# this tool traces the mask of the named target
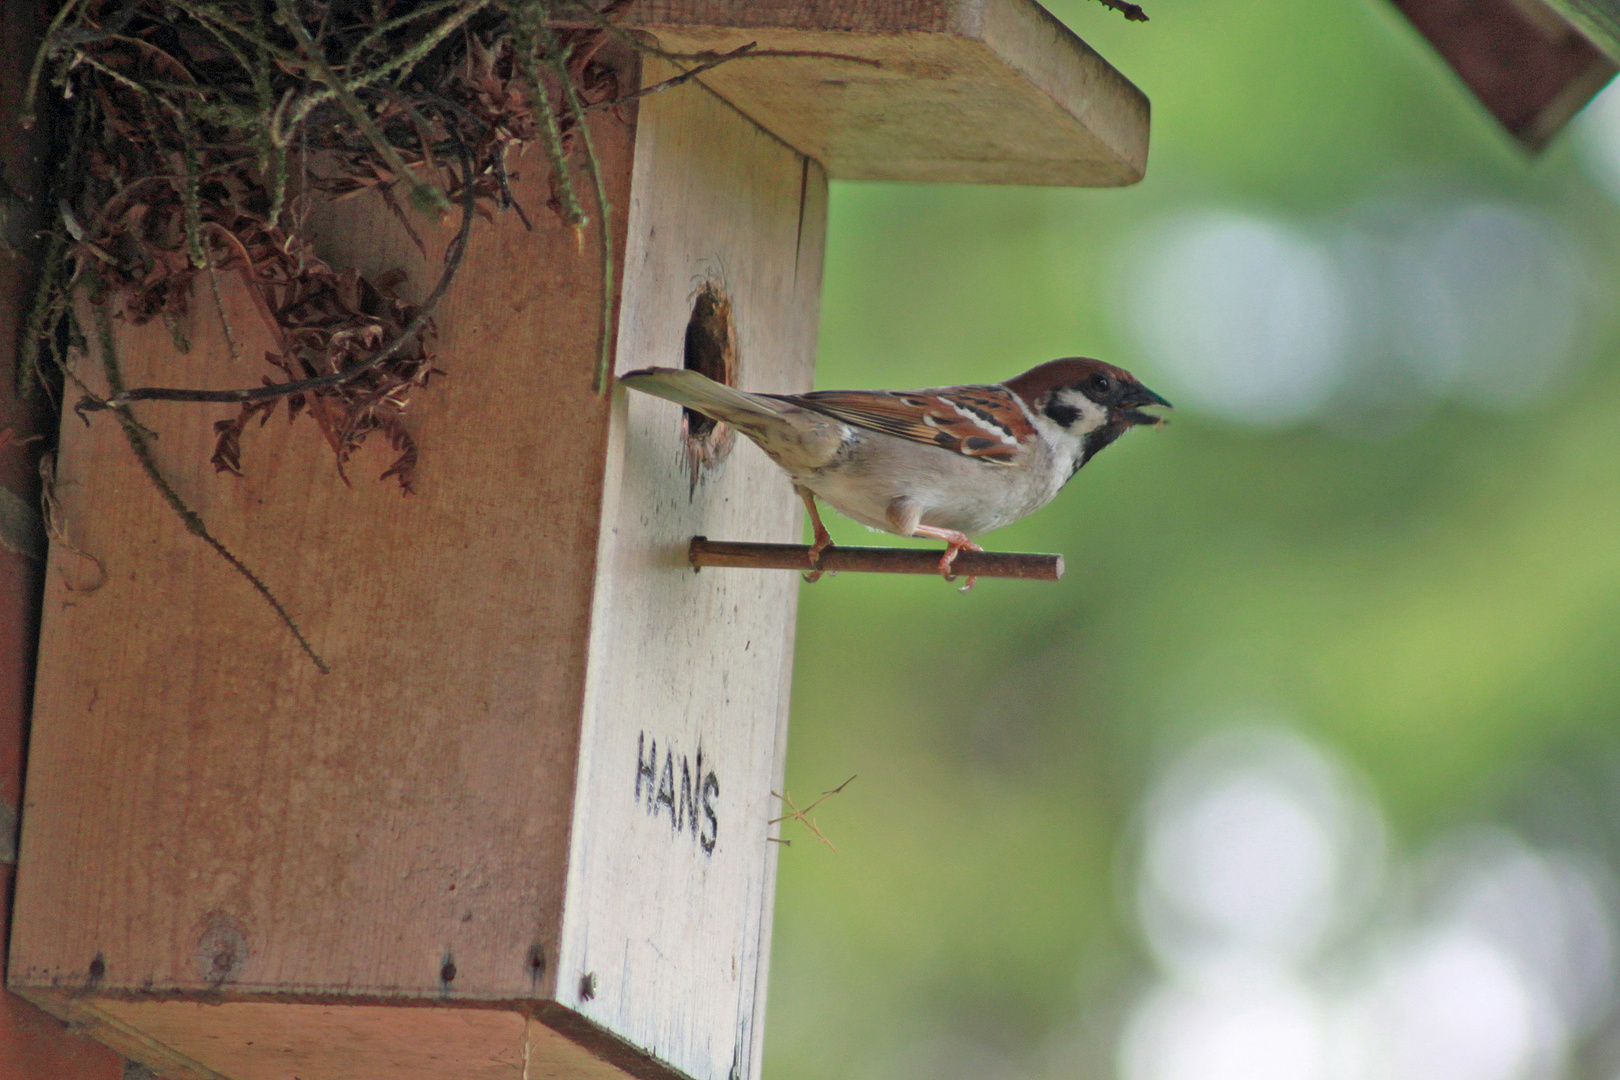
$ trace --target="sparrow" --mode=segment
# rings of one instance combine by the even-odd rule
[[[808,512],[816,536],[809,553],[813,567],[832,541],[817,512],[817,497],[847,517],[879,531],[938,539],[947,543],[938,568],[948,581],[958,552],[984,550],[971,539],[1022,518],[1049,503],[1082,466],[1132,426],[1161,424],[1163,418],[1140,410],[1170,404],[1119,367],[1091,358],[1064,358],[1042,364],[1000,384],[951,386],[907,391],[857,390],[781,395],[740,391],[688,369],[649,368],[626,373],[618,380],[632,389],[672,401],[732,427],[752,440],[787,474]]]

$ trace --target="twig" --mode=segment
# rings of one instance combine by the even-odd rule
[[[200,516],[187,505],[160,470],[148,442],[147,433],[126,407],[115,407],[114,411],[133,453],[150,480],[190,532],[206,543],[256,590],[271,607],[321,674],[330,674],[330,668],[315,650],[282,604],[258,576],[221,542],[210,533]],[[118,362],[111,320],[103,303],[92,304],[107,381],[115,398],[122,389],[122,377]]]
[[[811,563],[808,545],[714,541],[702,536],[693,537],[687,557],[694,568],[718,567],[837,572],[861,572],[938,575],[941,553],[938,549],[829,546],[823,550],[818,563]],[[958,575],[1052,581],[1060,580],[1064,569],[1062,555],[963,551],[959,552],[951,568]]]
[[[389,359],[423,328],[450,285],[465,252],[475,212],[475,195],[471,154],[457,137],[456,143],[464,171],[461,228],[445,251],[445,264],[438,283],[409,322],[390,343],[365,362],[345,370],[292,382],[229,390],[200,390],[179,388],[147,387],[124,390],[118,389],[105,400],[86,399],[78,406],[85,411],[120,407],[136,401],[160,401],[238,403],[266,400],[316,389],[341,385],[374,370]]]
[[[530,110],[538,121],[550,163],[553,189],[563,222],[576,230],[584,223],[585,217],[572,183],[562,136],[551,97],[536,63],[536,54],[543,48],[536,34],[544,26],[548,12],[541,6],[537,25],[530,25],[538,0],[521,1],[509,8],[514,49],[518,69],[530,97]]]
[[[241,360],[241,352],[225,308],[214,258],[203,236],[204,225],[200,198],[201,166],[196,149],[197,137],[190,119],[183,110],[175,109],[176,121],[183,140],[182,159],[186,169],[181,189],[187,238],[192,265],[206,269],[214,305],[232,361]]]
[[[29,398],[34,385],[44,386],[45,382],[40,369],[40,343],[48,332],[54,335],[58,321],[66,307],[66,296],[58,291],[63,263],[69,246],[65,228],[52,228],[48,236],[34,295],[29,308],[25,329],[19,344],[17,369],[14,374],[16,392],[23,398]]]
[[[540,34],[550,62],[562,85],[565,100],[579,132],[588,174],[592,180],[597,212],[601,289],[600,301],[599,352],[595,376],[595,389],[600,394],[607,394],[610,385],[612,364],[614,293],[613,248],[610,224],[610,209],[603,176],[583,106],[567,64],[567,58],[559,46],[549,25],[541,24]]]
[[[1136,4],[1127,2],[1123,0],[1096,0],[1103,6],[1121,13],[1127,21],[1146,22],[1150,19],[1143,8]]]
[[[534,228],[523,207],[511,189],[505,161],[506,147],[502,146],[492,157],[493,166],[502,195],[502,208],[514,209],[526,230],[532,232]]]
[[[38,468],[41,483],[40,494],[40,510],[48,539],[66,551],[91,562],[96,567],[97,575],[93,583],[81,586],[73,583],[63,566],[57,568],[63,576],[64,585],[70,592],[91,593],[97,591],[105,584],[107,577],[106,566],[100,558],[78,547],[68,539],[61,521],[60,505],[55,493],[55,454],[47,450],[40,458]]]
[[[284,128],[288,132],[301,126],[308,113],[321,104],[338,96],[344,87],[355,93],[402,68],[413,67],[452,33],[484,8],[491,0],[474,0],[455,9],[455,13],[401,52],[375,69],[362,73],[349,83],[336,88],[331,87],[309,94],[292,109]]]
[[[585,107],[590,111],[616,108],[638,99],[675,88],[728,61],[749,55],[757,49],[758,42],[749,42],[727,53],[715,55],[710,59],[678,75],[644,87],[615,99],[591,104]]]
[[[857,776],[852,776],[836,787],[823,792],[821,796],[807,806],[801,809],[795,807],[785,787],[781,795],[772,790],[771,794],[783,803],[788,812],[768,822],[768,825],[773,825],[791,818],[799,822],[818,840],[835,852],[836,848],[819,829],[814,819],[808,816],[811,811],[828,799],[842,792]],[[769,838],[789,846],[792,841],[779,838]]]
[[[296,9],[296,0],[277,0],[277,7],[285,25],[296,39],[307,61],[319,78],[335,95],[340,105],[363,135],[397,177],[404,179],[410,186],[413,201],[421,208],[448,209],[448,201],[437,187],[423,183],[412,174],[397,152],[376,127],[348,86],[340,80],[327,62],[321,49],[309,33]]]
[[[688,82],[716,67],[733,60],[755,58],[814,58],[833,59],[875,67],[882,67],[882,62],[876,59],[831,52],[810,50],[763,50],[757,48],[758,42],[751,42],[722,55],[711,52],[689,53],[666,53],[638,43],[637,48],[672,62],[701,61],[697,66],[678,75],[609,101],[596,102],[586,107],[590,111],[616,108],[643,97],[663,92]]]
[[[674,62],[695,61],[706,63],[718,55],[710,51],[684,53],[667,51],[633,35],[608,17],[616,12],[617,4],[598,10],[588,4],[576,2],[569,4],[565,0],[565,4],[584,17],[587,22],[609,33],[636,51]],[[770,50],[750,49],[745,55],[753,57],[802,58],[834,59],[879,68],[883,66],[881,61],[873,58],[822,50]]]
[[[46,59],[55,53],[57,38],[61,27],[72,11],[77,7],[79,0],[67,0],[57,12],[41,41],[31,66],[23,97],[19,126],[25,130],[31,129],[37,119],[34,109],[39,79]]]

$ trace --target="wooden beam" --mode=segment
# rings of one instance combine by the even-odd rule
[[[668,51],[725,53],[754,42],[762,55],[726,62],[698,78],[767,130],[826,167],[831,178],[1084,186],[1126,186],[1143,178],[1148,152],[1149,104],[1142,92],[1033,0],[641,0],[626,10],[623,24],[650,32]]]
[[[23,760],[35,650],[44,540],[37,513],[39,443],[30,438],[49,430],[51,418],[41,402],[21,401],[16,392],[17,349],[37,270],[38,244],[35,234],[44,220],[44,125],[26,133],[18,126],[26,77],[42,31],[46,5],[24,2],[0,3],[0,433],[0,550],[0,1080],[117,1080],[123,1073],[122,1057],[4,988],[19,818],[23,797]],[[16,548],[34,546],[24,538],[31,532],[39,547],[31,557]]]
[[[1620,62],[1620,0],[1545,0],[1546,5],[1555,10],[1590,41],[1616,62]]]
[[[1558,11],[1538,0],[1392,0],[1503,128],[1529,150],[1539,151],[1616,73],[1615,53],[1605,53]]]

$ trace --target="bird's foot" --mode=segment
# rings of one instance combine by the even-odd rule
[[[805,488],[796,486],[796,491],[804,503],[814,530],[814,540],[808,551],[809,562],[814,569],[801,575],[805,583],[816,583],[826,571],[820,569],[820,559],[823,552],[833,545],[832,538],[822,523],[811,492]]]
[[[823,529],[818,529],[817,535],[808,552],[809,563],[816,568],[801,575],[805,583],[813,583],[819,580],[827,571],[820,569],[820,560],[824,551],[834,546],[831,536]]]
[[[939,565],[940,572],[946,581],[954,581],[957,577],[950,571],[960,551],[983,552],[983,548],[970,540],[966,534],[956,530],[941,529],[928,526],[918,525],[914,530],[915,534],[947,541],[947,547],[941,558]],[[970,575],[961,590],[965,592],[971,589],[976,582],[976,577]]]

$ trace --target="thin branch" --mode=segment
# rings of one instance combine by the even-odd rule
[[[1096,0],[1105,7],[1120,12],[1127,21],[1146,22],[1150,19],[1143,8],[1136,4],[1127,2],[1123,0]]]
[[[357,92],[403,68],[413,65],[423,58],[452,33],[489,4],[490,0],[477,0],[467,4],[416,42],[375,69],[363,73],[347,84],[328,84],[328,88],[310,93],[292,109],[289,118],[281,128],[289,132],[300,125],[311,110],[323,103],[341,95],[343,91]]]
[[[258,576],[221,542],[210,533],[200,516],[187,505],[162,473],[151,450],[147,433],[126,406],[113,409],[133,453],[150,480],[181,520],[188,531],[206,543],[256,590],[270,606],[321,674],[330,674],[330,668],[315,650],[282,604]],[[118,362],[112,324],[104,304],[92,303],[107,381],[115,398],[122,389],[122,377]]]
[[[34,109],[39,80],[46,59],[57,51],[58,35],[64,22],[81,0],[67,0],[58,11],[47,30],[34,57],[25,89],[19,121],[20,127],[25,130],[31,129],[37,119]]]
[[[817,839],[836,853],[837,849],[819,829],[814,818],[808,817],[809,813],[828,799],[841,793],[857,776],[852,776],[836,787],[823,792],[821,796],[802,809],[795,807],[785,787],[781,794],[771,791],[772,796],[780,800],[788,812],[768,822],[769,826],[791,819],[797,821],[802,825]],[[792,842],[771,837],[786,845]]]
[[[550,94],[536,64],[536,55],[543,46],[537,38],[537,32],[545,27],[545,13],[543,9],[537,26],[527,25],[533,12],[527,3],[510,10],[514,50],[518,69],[530,97],[530,109],[538,121],[550,163],[554,193],[561,210],[560,214],[565,224],[578,229],[584,222],[585,216],[573,187],[561,133]],[[565,79],[565,84],[571,85],[571,79]]]
[[[449,204],[437,187],[425,184],[418,180],[368,116],[350,88],[332,70],[320,48],[304,25],[296,9],[296,0],[276,0],[284,23],[296,39],[306,59],[319,78],[335,95],[340,105],[363,135],[397,177],[404,179],[410,186],[413,201],[421,208],[448,209]]]
[[[64,567],[58,566],[65,586],[70,592],[91,593],[101,589],[108,577],[104,562],[98,557],[78,547],[69,540],[61,520],[60,504],[55,493],[55,453],[47,450],[40,457],[38,469],[41,482],[40,495],[40,509],[49,541],[64,550],[92,563],[98,573],[91,584],[75,585]]]
[[[593,183],[597,212],[597,228],[600,246],[600,301],[599,352],[595,376],[595,389],[600,394],[608,394],[612,374],[614,333],[613,318],[614,275],[612,234],[610,226],[610,210],[604,179],[582,103],[567,65],[567,57],[559,47],[549,26],[542,24],[540,30],[548,58],[562,85],[565,99],[581,138],[587,170]]]
[[[644,87],[615,99],[595,103],[585,107],[590,111],[616,108],[638,99],[675,88],[726,62],[749,55],[757,49],[758,42],[750,42],[727,53],[717,55],[693,68],[673,77]]]
[[[610,9],[598,10],[587,4],[576,3],[571,6],[597,27],[608,32],[632,49],[672,62],[684,62],[697,61],[709,66],[720,55],[710,51],[684,53],[667,51],[634,36],[609,18]],[[760,49],[746,47],[743,56],[759,58],[817,58],[838,60],[878,68],[884,65],[877,59],[829,51]],[[1099,0],[1106,3],[1119,0]]]

